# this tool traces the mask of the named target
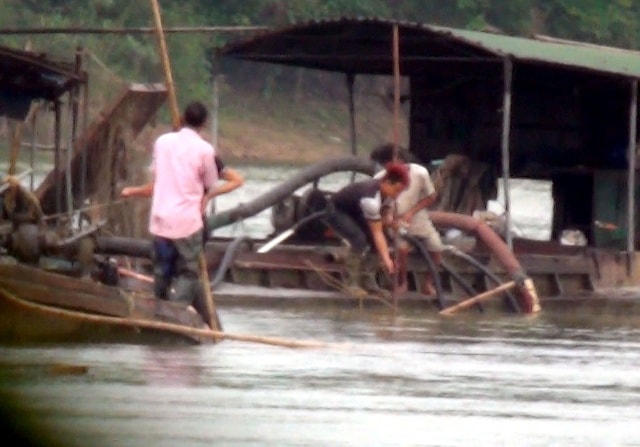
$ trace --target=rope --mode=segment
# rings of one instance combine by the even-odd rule
[[[333,289],[338,291],[352,298],[358,299],[360,309],[363,309],[364,298],[370,298],[383,304],[396,311],[397,306],[380,296],[373,294],[369,294],[362,290],[358,293],[351,288],[345,285],[339,280],[335,278],[325,271],[315,265],[310,260],[305,260],[305,265],[309,266],[320,278],[324,283]]]
[[[114,79],[119,82],[125,84],[127,83],[127,81],[108,68],[108,66],[101,60],[91,51],[87,48],[85,48],[84,51],[95,63]]]

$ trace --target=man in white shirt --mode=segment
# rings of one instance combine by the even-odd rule
[[[444,249],[440,236],[430,219],[427,210],[437,199],[437,194],[427,168],[415,163],[407,163],[407,156],[402,149],[398,155],[398,159],[408,165],[410,182],[408,187],[396,198],[397,213],[393,227],[404,227],[410,235],[422,239],[435,265],[439,265],[441,258],[441,253]],[[399,248],[397,269],[399,282],[399,291],[407,291],[407,262],[409,246],[405,241],[401,241]],[[394,160],[394,147],[390,143],[374,149],[369,157],[383,167]],[[432,295],[436,293],[431,275],[427,273],[422,292],[427,295]]]

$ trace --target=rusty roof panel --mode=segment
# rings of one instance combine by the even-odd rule
[[[49,100],[53,100],[80,83],[84,82],[84,75],[75,73],[73,64],[51,60],[44,54],[21,50],[0,46],[0,88],[4,91],[11,91],[15,94],[32,99],[41,98]]]
[[[394,24],[399,27],[400,42],[401,74],[406,75],[420,74],[435,64],[453,64],[474,67],[478,64],[500,62],[503,57],[510,56],[516,60],[636,78],[640,78],[640,52],[567,41],[516,37],[500,34],[457,29],[412,22],[398,21],[376,18],[340,18],[333,20],[310,21],[258,34],[248,39],[226,45],[218,50],[219,55],[259,61],[358,74],[392,74],[392,31]]]

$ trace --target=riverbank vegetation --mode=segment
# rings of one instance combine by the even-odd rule
[[[543,0],[329,0],[197,0],[161,1],[164,25],[168,27],[223,26],[248,26],[275,27],[302,21],[345,16],[374,16],[519,35],[543,34],[555,37],[640,50],[640,2],[632,0]],[[225,63],[218,84],[220,102],[218,140],[222,152],[230,159],[302,162],[350,151],[346,83],[342,76],[306,70],[242,63]],[[34,34],[0,34],[0,44],[46,52],[53,56],[71,59],[78,48],[82,49],[85,67],[90,77],[91,113],[95,114],[129,82],[163,82],[163,75],[153,33],[108,34]],[[0,29],[49,28],[135,28],[153,26],[149,1],[100,0],[4,0],[0,5]],[[212,103],[211,73],[212,49],[247,33],[230,32],[169,34],[167,39],[179,101],[183,104],[194,97]],[[390,137],[392,130],[389,79],[370,78],[356,81],[356,105],[359,152]],[[169,123],[166,109],[158,121]]]

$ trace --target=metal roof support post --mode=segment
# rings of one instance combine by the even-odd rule
[[[36,109],[32,118],[32,131],[30,149],[30,168],[31,172],[30,177],[30,191],[34,191],[35,183],[35,171],[34,173],[35,165],[35,154],[37,139],[37,122],[38,110]]]
[[[71,219],[74,207],[72,162],[77,136],[77,129],[79,117],[79,91],[80,87],[77,83],[73,88],[69,90],[70,127],[69,144],[67,151],[67,211]],[[82,60],[82,49],[79,45],[76,49],[74,72],[77,76],[81,76]],[[82,219],[79,219],[79,227],[82,228]],[[84,197],[80,196],[80,201],[84,200]],[[82,207],[82,201],[79,206]]]
[[[503,182],[505,201],[504,205],[505,209],[506,225],[506,242],[509,249],[513,249],[511,230],[510,187],[509,188],[510,168],[509,143],[511,120],[511,104],[512,82],[512,75],[513,65],[510,57],[505,57],[503,65],[504,69],[502,120],[502,137],[501,141]]]
[[[356,157],[357,153],[357,139],[356,132],[355,113],[354,90],[355,75],[352,73],[347,73],[346,80],[349,98],[348,99],[349,103],[348,106],[349,110],[350,128],[350,134],[351,154]],[[356,173],[353,171],[351,181],[354,182]]]
[[[69,101],[68,105],[69,117],[67,140],[68,142],[65,153],[65,181],[66,203],[66,209],[70,223],[73,212],[72,170],[73,147],[74,135],[73,126],[75,126],[74,113],[74,108],[73,104],[74,100],[72,89],[68,94]]]
[[[84,79],[82,87],[82,106],[83,110],[82,115],[82,124],[83,136],[88,128],[89,118],[89,91],[88,76],[86,72],[85,72],[83,77]],[[81,163],[79,183],[80,196],[83,201],[86,199],[86,181],[88,177],[87,166],[87,147],[83,147],[80,154],[81,158],[80,164]],[[83,143],[87,143],[83,141]]]
[[[635,178],[636,160],[636,140],[638,93],[638,83],[637,79],[631,79],[630,86],[629,134],[628,157],[627,206],[627,249],[629,262],[628,265],[628,273],[631,274],[633,266],[633,254],[635,250],[635,186],[636,182]]]
[[[60,103],[59,99],[55,99],[54,104],[55,125],[54,126],[54,168],[56,175],[55,189],[56,207],[56,213],[60,214],[62,210],[62,199],[60,181],[59,177],[61,169],[60,163],[61,139],[61,122]]]
[[[394,24],[393,29],[393,73],[394,91],[393,122],[393,160],[397,161],[399,157],[399,125],[400,103],[400,70],[399,29],[397,24]]]

